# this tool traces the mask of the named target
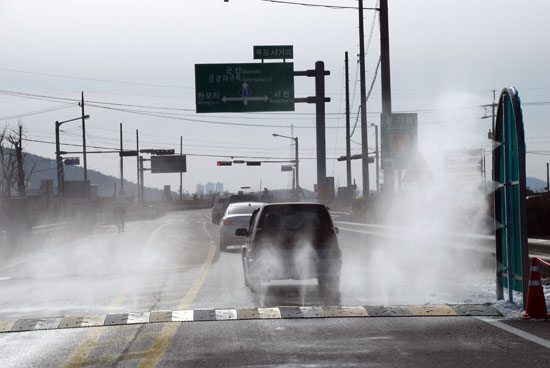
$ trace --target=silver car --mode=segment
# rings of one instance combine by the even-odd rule
[[[265,203],[260,202],[240,202],[229,204],[224,215],[220,221],[220,251],[226,251],[229,246],[243,246],[243,238],[235,235],[236,229],[241,228],[248,228],[250,219],[253,212]]]

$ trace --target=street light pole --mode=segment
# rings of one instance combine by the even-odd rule
[[[300,187],[299,182],[299,142],[298,137],[292,137],[273,133],[272,136],[275,137],[280,137],[290,139],[294,141],[295,143],[295,178],[296,176],[295,183],[295,198],[299,198]]]
[[[64,169],[61,156],[60,145],[60,126],[65,123],[74,121],[82,119],[82,122],[86,120],[91,116],[87,115],[83,115],[85,116],[80,117],[59,122],[60,121],[55,121],[56,155],[57,181],[58,181],[58,196],[63,197],[64,193]]]

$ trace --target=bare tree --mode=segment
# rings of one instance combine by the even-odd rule
[[[17,191],[19,197],[26,197],[26,187],[28,186],[29,180],[37,164],[33,164],[27,175],[25,175],[25,161],[26,155],[23,151],[22,143],[23,139],[23,127],[20,121],[17,128],[8,132],[7,126],[0,134],[0,164],[1,168],[0,172],[1,178],[0,182],[1,188],[0,193],[3,198],[11,198],[13,191]]]
[[[14,154],[12,149],[8,146],[9,140],[8,128],[6,126],[3,131],[0,132],[0,173],[1,177],[0,184],[0,193],[2,198],[10,198],[11,196],[12,189],[15,184],[17,179],[15,175],[16,167],[16,162]]]

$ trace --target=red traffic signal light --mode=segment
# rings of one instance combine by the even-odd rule
[[[232,165],[232,161],[217,161],[217,166],[230,166]]]

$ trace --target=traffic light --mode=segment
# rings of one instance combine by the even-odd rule
[[[232,161],[217,161],[217,166],[230,166],[232,165]]]
[[[140,153],[144,153],[156,155],[172,155],[176,152],[175,151],[174,149],[142,149],[141,148]]]
[[[246,162],[247,166],[261,166],[261,161],[248,161]]]

